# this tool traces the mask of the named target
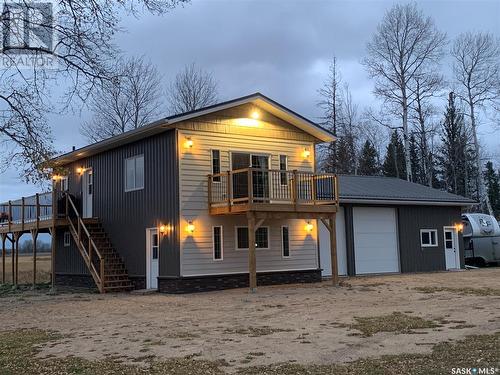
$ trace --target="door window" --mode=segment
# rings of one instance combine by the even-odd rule
[[[153,234],[152,237],[152,258],[153,260],[157,260],[158,258],[158,234]]]

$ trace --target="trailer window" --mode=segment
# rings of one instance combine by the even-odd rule
[[[434,247],[438,246],[437,234],[437,230],[435,229],[421,229],[420,232],[421,247]]]

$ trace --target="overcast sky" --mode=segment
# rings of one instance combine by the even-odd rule
[[[271,1],[207,0],[195,0],[190,4],[176,9],[164,16],[147,15],[140,18],[127,18],[122,21],[127,32],[117,36],[117,43],[126,55],[144,55],[157,66],[167,84],[184,65],[193,62],[211,71],[219,82],[220,100],[226,100],[258,91],[313,120],[317,120],[320,113],[316,106],[318,89],[326,78],[329,61],[336,54],[343,78],[350,86],[353,98],[360,107],[378,105],[372,94],[373,84],[360,62],[365,53],[365,47],[385,11],[393,5],[394,1],[300,1],[278,0]],[[500,0],[490,1],[424,1],[418,3],[424,13],[433,17],[437,25],[451,39],[463,31],[489,31],[500,37]],[[68,151],[72,146],[81,147],[87,143],[78,130],[80,123],[89,116],[84,110],[80,115],[50,116],[57,150]],[[0,175],[0,202],[35,193],[38,187],[20,182],[14,169]],[[493,129],[493,122],[483,115],[480,136],[490,152],[498,153],[500,149],[500,136]],[[449,60],[444,60],[442,70],[449,76]]]

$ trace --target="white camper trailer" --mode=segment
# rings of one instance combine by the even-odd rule
[[[491,263],[500,262],[500,226],[496,219],[492,216],[486,214],[474,213],[462,214],[463,228],[463,235],[465,254],[465,259],[467,263],[482,266]]]

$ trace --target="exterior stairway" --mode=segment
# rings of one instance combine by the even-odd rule
[[[99,219],[95,218],[87,219],[82,219],[71,197],[66,193],[66,217],[68,221],[70,232],[89,271],[100,293],[129,291],[133,289],[133,285],[129,278],[125,265],[119,254],[113,246]]]

